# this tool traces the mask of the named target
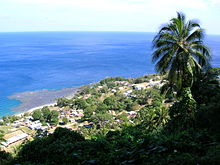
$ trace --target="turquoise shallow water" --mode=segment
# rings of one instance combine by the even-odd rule
[[[24,33],[0,33],[0,116],[12,114],[11,108],[20,105],[18,101],[9,99],[6,97],[18,92],[31,91],[46,89],[58,89],[78,86],[98,81],[108,76],[116,76],[133,77],[140,76],[154,72],[154,66],[151,62],[152,45],[151,44],[154,33],[113,32],[26,32]],[[206,42],[211,47],[213,54],[212,65],[220,67],[220,36],[214,36],[208,35]]]

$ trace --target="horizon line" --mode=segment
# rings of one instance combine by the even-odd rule
[[[124,33],[122,32],[127,33],[156,33],[158,32],[146,31],[119,31],[121,30],[117,31],[113,30],[114,31],[106,30],[98,30],[100,31],[96,30],[49,30],[51,31],[47,30],[41,30],[37,31],[33,30],[34,31],[30,30],[27,30],[29,31],[0,31],[0,33],[27,33],[34,32],[32,33],[37,32],[35,33],[40,32],[117,32]],[[220,35],[220,32],[219,34],[213,33],[205,33],[208,35]]]

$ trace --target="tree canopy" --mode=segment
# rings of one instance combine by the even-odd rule
[[[210,51],[208,47],[204,44],[203,40],[204,34],[204,30],[200,26],[198,22],[194,20],[187,21],[185,15],[182,13],[178,12],[176,18],[172,18],[169,23],[163,26],[155,37],[153,41],[153,45],[154,51],[152,57],[152,61],[156,63],[156,70],[163,74],[168,73],[168,79],[170,86],[175,85],[179,91],[180,89],[187,87],[191,87],[197,76],[201,71],[201,69],[209,65],[210,56]]]

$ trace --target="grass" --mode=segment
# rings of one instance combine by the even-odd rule
[[[7,126],[3,125],[5,126],[0,126],[0,130],[4,132],[4,134],[7,134],[13,132],[12,129],[16,129],[17,131],[17,129],[11,126]]]
[[[29,129],[29,128],[25,126],[23,127],[22,127],[19,129],[26,133],[30,135],[30,134],[34,134],[36,131]]]

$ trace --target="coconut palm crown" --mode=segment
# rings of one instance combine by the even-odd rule
[[[203,44],[204,30],[200,28],[200,25],[195,21],[192,20],[186,21],[185,14],[177,12],[177,18],[171,19],[169,23],[162,27],[158,33],[155,37],[153,41],[153,45],[154,51],[152,55],[152,61],[156,63],[156,70],[160,73],[164,74],[168,74],[168,78],[169,84],[174,85],[180,90],[186,87],[191,87],[195,79],[202,69],[204,67],[209,65],[210,57],[210,52],[208,47]]]

